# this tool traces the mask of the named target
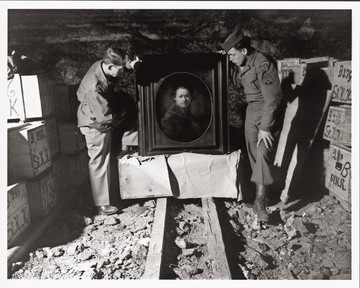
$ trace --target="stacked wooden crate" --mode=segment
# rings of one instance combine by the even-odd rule
[[[280,80],[282,81],[285,76],[291,70],[294,75],[294,83],[301,84],[303,79],[306,72],[306,64],[302,64],[300,58],[286,58],[281,60],[277,61],[277,66]]]
[[[58,140],[54,131],[54,125],[49,132],[47,122],[52,120],[54,110],[51,79],[46,75],[22,75],[16,74],[12,79],[8,80],[8,91],[9,108],[7,116],[8,122],[8,161],[8,245],[13,245],[23,232],[29,227],[30,223],[35,223],[41,218],[47,215],[57,203],[57,197],[53,185],[51,185],[53,177],[52,164],[52,154],[55,154]]]
[[[9,105],[7,116],[7,120],[30,120],[36,118],[44,118],[52,115],[54,111],[54,105],[52,91],[52,83],[51,78],[47,75],[25,75],[15,74],[13,78],[8,80],[7,85],[7,93]]]
[[[75,86],[58,85],[49,77],[45,75],[23,75],[15,74],[13,78],[8,81],[8,93],[9,107],[7,115],[8,123],[8,227],[8,246],[15,245],[20,237],[30,225],[35,225],[50,213],[54,206],[58,204],[59,199],[67,193],[70,187],[77,187],[87,176],[87,165],[88,161],[84,136],[80,132],[76,124],[76,115],[77,103]]]
[[[55,159],[55,163],[56,169],[63,170],[66,181],[58,181],[63,189],[75,187],[81,184],[88,175],[88,161],[85,138],[77,126],[77,109],[79,104],[76,93],[78,86],[74,85],[57,84],[53,86],[54,90],[55,114],[58,121],[58,128],[60,143],[60,156]]]
[[[300,176],[307,157],[315,137],[318,132],[329,105],[331,97],[331,86],[333,71],[332,67],[334,59],[326,56],[307,59],[293,58],[285,59],[278,61],[278,70],[281,81],[284,81],[290,75],[288,86],[291,82],[291,87],[286,90],[285,96],[288,97],[283,126],[280,136],[274,162],[275,166],[280,167],[285,179],[283,184],[281,178],[277,186],[282,188],[281,199],[284,203],[288,202],[290,194],[293,190],[301,189],[301,185]]]
[[[25,184],[24,182],[20,182],[8,186],[7,201],[7,233],[8,245],[12,245],[26,229],[30,226],[31,220],[29,211],[28,196]]]
[[[325,185],[329,192],[337,198],[345,209],[351,211],[351,90],[351,82],[352,74],[351,61],[339,61],[334,64],[333,78],[331,94],[331,101],[326,120],[323,136],[324,139],[330,142],[330,146],[327,152],[327,159],[325,169]]]

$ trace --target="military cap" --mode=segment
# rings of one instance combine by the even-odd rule
[[[221,47],[227,52],[238,43],[248,38],[249,37],[244,36],[244,35],[241,29],[240,29],[238,30],[237,30],[231,34],[229,36],[224,42],[225,43],[221,44]]]

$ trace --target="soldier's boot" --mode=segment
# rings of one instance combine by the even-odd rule
[[[269,222],[269,215],[266,210],[265,205],[265,199],[267,190],[267,186],[262,185],[260,184],[256,184],[256,198],[254,202],[253,209],[254,213],[257,215],[259,220],[263,222]]]

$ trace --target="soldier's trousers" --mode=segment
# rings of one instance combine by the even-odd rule
[[[97,130],[93,128],[85,127],[80,127],[81,133],[84,134],[87,144],[88,154],[90,158],[89,163],[89,173],[92,193],[93,199],[95,206],[109,205],[110,203],[109,189],[110,183],[110,163],[111,141],[111,132],[102,133]]]
[[[264,141],[261,142],[258,148],[257,145],[259,129],[258,128],[261,122],[261,118],[263,114],[263,110],[259,107],[254,105],[249,104],[246,111],[245,130],[245,139],[249,158],[252,171],[251,181],[258,184],[267,185],[271,185],[274,181],[273,169],[273,165],[275,154],[276,140],[272,147],[266,148]],[[273,135],[274,138],[278,138],[277,135]]]

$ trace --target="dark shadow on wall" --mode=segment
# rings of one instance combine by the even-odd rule
[[[316,136],[317,131],[322,131],[319,129],[323,117],[327,102],[327,90],[331,89],[331,84],[325,72],[318,67],[311,67],[306,73],[302,85],[292,89],[291,85],[292,81],[292,74],[288,78],[283,80],[282,84],[283,92],[288,104],[288,107],[297,101],[297,108],[295,116],[293,117],[285,146],[281,167],[281,172],[276,182],[275,186],[279,189],[288,189],[288,196],[287,203],[299,198],[304,198],[305,195],[299,195],[299,192],[304,190],[304,184],[301,180],[301,175],[306,172],[304,169],[306,162],[318,165],[317,161],[319,157],[314,157],[309,160],[309,152]],[[289,168],[294,151],[297,146],[296,164],[293,175],[288,187],[285,187],[286,173]]]

